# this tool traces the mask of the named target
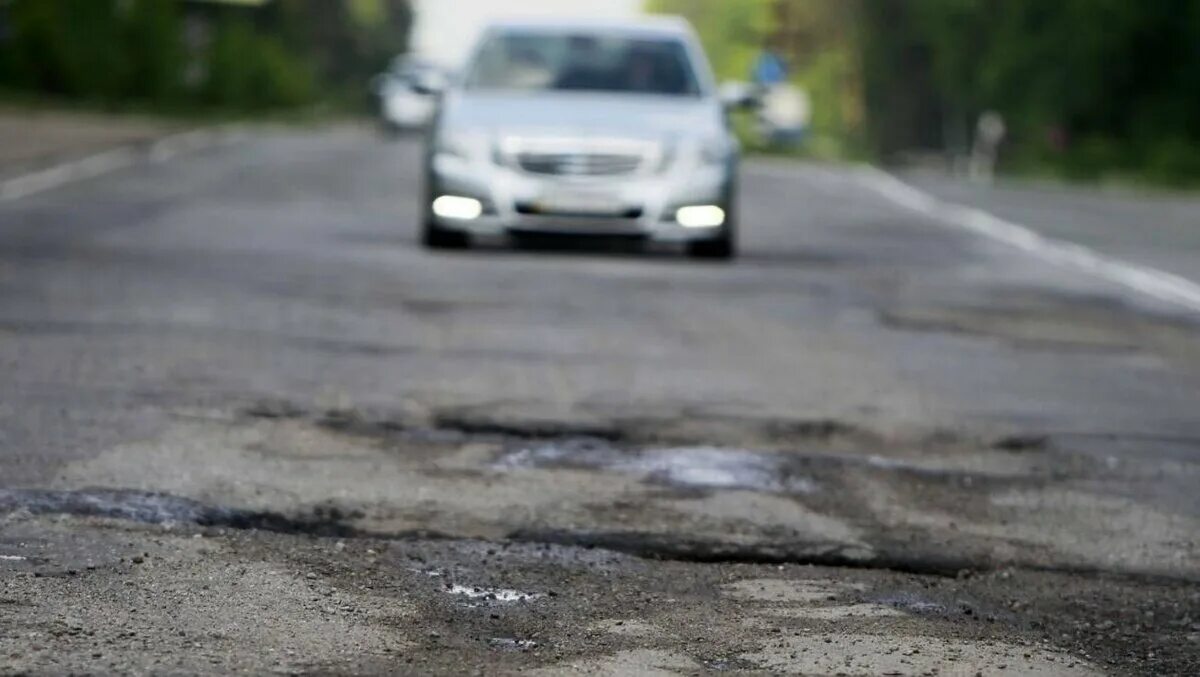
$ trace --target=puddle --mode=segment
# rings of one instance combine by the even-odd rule
[[[141,523],[166,525],[186,523],[210,527],[226,527],[236,529],[258,529],[272,532],[329,536],[352,536],[358,534],[355,530],[343,524],[344,520],[357,516],[332,507],[315,509],[311,515],[291,517],[271,512],[236,509],[210,505],[190,499],[163,493],[116,489],[42,490],[27,489],[15,490],[0,490],[0,514],[23,511],[33,515],[59,514],[127,520]]]
[[[543,596],[537,593],[526,593],[515,590],[498,588],[491,588],[453,584],[444,589],[449,594],[458,595],[473,599],[506,603],[511,603],[531,601]]]
[[[217,519],[223,511],[192,500],[159,493],[100,489],[87,489],[78,491],[30,490],[0,490],[0,511],[7,512],[22,510],[35,514],[52,514],[56,513],[106,517],[149,523],[189,522],[198,524]]]
[[[537,642],[533,640],[512,638],[489,638],[488,644],[494,648],[511,651],[526,651],[534,649],[538,646]]]
[[[648,452],[632,463],[626,465],[622,470],[645,473],[650,481],[677,486],[719,489],[743,489],[782,493],[808,494],[816,490],[816,484],[808,478],[794,475],[785,467],[778,455],[711,447],[692,447],[660,450]]]
[[[743,449],[703,446],[651,449],[636,451],[619,449],[599,439],[580,438],[517,449],[500,458],[493,467],[508,470],[526,468],[560,467],[604,470],[640,476],[644,481],[681,488],[746,490],[793,494],[807,494],[816,491],[817,484],[808,477],[795,472],[794,464],[781,454]]]
[[[492,468],[505,471],[535,468],[553,468],[597,470],[634,475],[649,483],[685,489],[707,490],[718,489],[797,495],[813,494],[821,489],[815,475],[845,468],[873,469],[938,480],[957,480],[969,484],[977,479],[1002,478],[1023,472],[1021,467],[1003,458],[989,466],[975,469],[956,459],[935,459],[925,462],[875,455],[864,456],[829,453],[784,452],[704,445],[639,449],[614,445],[603,439],[582,437],[511,448],[493,463]],[[1006,449],[1020,447],[1034,449],[1041,438],[1015,438],[1004,438]]]

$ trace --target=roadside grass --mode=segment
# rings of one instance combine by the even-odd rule
[[[187,126],[200,126],[247,122],[275,123],[303,126],[324,124],[367,115],[369,107],[365,93],[359,96],[347,93],[340,93],[303,106],[265,109],[247,109],[180,102],[173,103],[130,101],[113,102],[64,97],[0,88],[0,109],[11,111],[50,112],[108,115],[136,118],[154,118]]]
[[[774,144],[764,139],[758,131],[754,113],[750,111],[736,111],[731,116],[732,127],[741,145],[744,154],[751,157],[766,157],[827,162],[868,162],[874,159],[864,145],[838,135],[825,133],[818,129],[794,143],[784,144]]]

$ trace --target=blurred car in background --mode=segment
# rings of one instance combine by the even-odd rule
[[[765,88],[757,94],[755,101],[757,129],[759,137],[770,146],[779,147],[793,146],[803,141],[807,133],[811,118],[811,105],[807,91],[789,83],[783,83]]]
[[[706,58],[690,26],[681,19],[659,17],[607,23],[505,22],[486,28],[462,76],[443,92],[442,102],[430,135],[425,167],[427,194],[424,209],[424,242],[430,247],[463,247],[479,235],[553,234],[619,236],[682,244],[696,257],[731,258],[736,250],[735,190],[739,151]]]
[[[371,87],[380,120],[386,130],[393,132],[415,131],[425,129],[433,119],[437,104],[436,91],[444,86],[446,75],[438,66],[408,55],[402,55],[395,58],[387,71],[372,79]]]

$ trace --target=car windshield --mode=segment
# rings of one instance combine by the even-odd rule
[[[468,89],[493,89],[531,91],[551,90],[632,93],[677,96],[698,96],[699,87],[684,44],[677,39],[586,34],[531,32],[510,32],[489,37],[477,55],[465,84]]]

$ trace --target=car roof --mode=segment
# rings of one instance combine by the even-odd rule
[[[690,25],[684,18],[673,16],[645,16],[640,18],[622,20],[605,18],[591,20],[576,18],[515,18],[491,21],[487,27],[487,32],[506,32],[529,31],[601,33],[685,38],[694,35]]]

